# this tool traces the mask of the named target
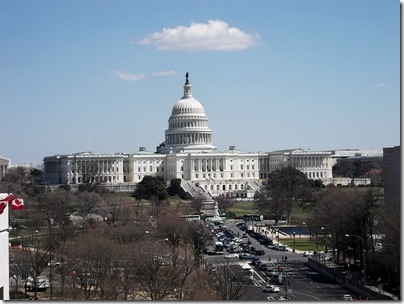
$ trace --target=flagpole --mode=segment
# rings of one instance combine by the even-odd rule
[[[51,221],[52,219],[51,210],[49,210],[48,215],[49,216],[48,223],[49,233],[48,231],[49,237],[49,249],[50,267],[50,274],[49,278],[50,284],[50,300],[54,299],[53,298],[52,277],[52,270],[53,266],[52,259],[52,245],[53,241],[52,234]]]

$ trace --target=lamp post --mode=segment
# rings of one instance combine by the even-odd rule
[[[363,258],[364,245],[364,241],[362,237],[358,235],[351,235],[347,234],[344,236],[349,237],[355,237],[359,239],[361,243],[361,259],[362,277],[363,285],[366,286],[366,266],[365,262]]]
[[[296,234],[297,233],[293,232],[293,253],[295,253],[295,238]]]
[[[319,261],[321,260],[319,260],[319,256],[318,241],[318,232],[316,232],[316,260]],[[321,229],[322,232],[324,229],[324,227],[319,228]]]

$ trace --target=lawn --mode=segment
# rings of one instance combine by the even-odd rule
[[[235,214],[235,218],[244,218],[242,217],[246,214],[260,214],[259,211],[254,202],[236,202],[229,210],[230,212]]]
[[[296,250],[305,251],[317,251],[317,247],[315,238],[304,237],[300,238],[301,237],[296,237],[295,240],[295,248]],[[280,238],[280,242],[282,245],[286,245],[291,249],[293,249],[293,238]],[[318,248],[321,252],[322,251],[324,250],[324,246],[325,245],[320,242],[318,242]]]
[[[232,213],[234,213],[235,217],[239,219],[243,218],[244,214],[255,214],[260,215],[260,212],[256,206],[254,202],[236,202],[234,206],[233,206],[228,210]],[[292,210],[292,223],[296,223],[306,221],[309,215],[309,212],[300,208],[294,207]],[[268,218],[263,218],[266,219]]]

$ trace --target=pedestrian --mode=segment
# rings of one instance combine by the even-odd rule
[[[283,263],[284,260],[284,257],[282,255],[281,259]]]
[[[277,262],[279,262],[279,258],[277,256]]]
[[[271,261],[271,257],[269,255],[268,260]]]
[[[287,260],[287,256],[286,255],[284,259],[286,263]]]

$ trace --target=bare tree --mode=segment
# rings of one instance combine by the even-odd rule
[[[194,208],[196,210],[197,214],[200,214],[202,209],[203,203],[203,197],[199,192],[197,196],[192,198],[191,203],[191,204]]]
[[[101,174],[101,169],[99,164],[97,160],[89,160],[77,162],[77,174],[79,175],[80,181],[79,189],[90,192],[97,190],[104,184]]]
[[[217,272],[213,276],[212,285],[218,296],[220,300],[240,300],[247,295],[251,288],[251,279],[245,275],[241,266],[239,265],[232,265],[227,262],[218,263],[217,268]]]
[[[272,192],[262,191],[257,193],[255,198],[255,202],[258,208],[263,215],[268,218],[275,220],[275,225],[281,220],[287,216],[287,206],[291,203],[288,199],[282,192],[274,191]]]
[[[165,265],[159,260],[158,255],[164,246],[164,243],[152,242],[143,242],[137,249],[138,254],[134,258],[138,261],[136,271],[136,281],[138,282],[140,289],[148,295],[151,300],[165,300],[170,294],[172,295],[175,287],[176,273],[177,275],[176,267],[172,265]]]
[[[38,207],[42,214],[42,218],[47,221],[51,220],[48,217],[50,211],[52,215],[52,222],[60,228],[70,225],[68,216],[73,210],[75,199],[74,194],[61,188],[54,192],[44,193],[38,196]]]
[[[25,282],[27,281],[29,276],[30,276],[31,270],[30,264],[24,252],[20,250],[16,250],[11,253],[12,259],[11,261],[10,259],[10,264],[9,268],[10,276],[14,279],[15,285],[15,291],[18,291],[18,289],[20,281]],[[26,292],[26,287],[25,289],[25,294]]]
[[[114,267],[114,263],[119,256],[119,245],[110,240],[98,232],[92,232],[83,235],[71,241],[67,249],[67,254],[70,260],[70,264],[77,278],[77,282],[74,282],[74,287],[78,288],[82,291],[84,300],[105,299],[105,293],[108,286],[108,280]]]
[[[272,198],[272,203],[277,204],[275,203],[281,204],[285,211],[287,219],[290,220],[291,211],[294,203],[302,203],[303,198],[308,198],[312,199],[312,196],[308,194],[311,189],[308,179],[304,173],[292,167],[286,167],[270,173],[260,190],[260,195],[258,201],[264,202],[264,197],[269,203],[269,199]],[[263,207],[262,203],[259,207]]]
[[[49,249],[47,240],[46,240],[36,233],[37,234],[29,236],[30,247],[23,246],[22,253],[23,257],[25,260],[29,268],[29,274],[32,278],[34,282],[34,297],[36,300],[38,299],[37,294],[38,278],[45,269],[49,260]]]
[[[156,218],[158,218],[162,213],[165,209],[169,205],[167,200],[162,200],[156,195],[152,195],[149,200],[149,214]]]
[[[167,239],[167,242],[170,247],[171,251],[171,255],[173,266],[176,266],[179,256],[181,247],[183,247],[185,243],[185,239],[187,223],[186,220],[183,219],[171,214],[166,214],[165,216],[160,218],[158,222],[158,233],[161,239]]]
[[[86,218],[89,214],[95,213],[103,202],[103,201],[102,197],[98,194],[94,192],[82,192],[77,195],[77,201],[79,214]]]
[[[217,204],[218,202],[218,207],[221,212],[225,214],[227,214],[229,209],[235,204],[235,200],[233,199],[227,198],[223,196],[220,196],[216,198]]]

